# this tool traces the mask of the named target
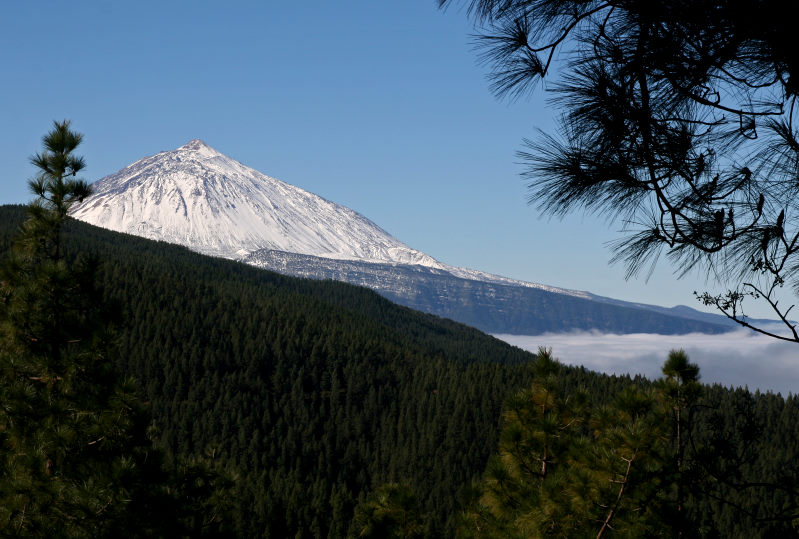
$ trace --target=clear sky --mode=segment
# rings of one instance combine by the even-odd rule
[[[0,203],[28,202],[25,181],[34,172],[28,162],[53,120],[71,119],[75,129],[85,134],[86,180],[94,181],[144,156],[176,148],[196,137],[250,167],[359,211],[405,243],[444,262],[512,277],[624,299],[665,305],[686,304],[698,307],[691,291],[705,287],[702,275],[676,281],[669,266],[663,264],[647,283],[642,280],[625,281],[622,267],[607,265],[611,254],[605,246],[621,225],[575,214],[561,221],[540,218],[536,209],[527,205],[525,184],[515,155],[524,137],[535,137],[538,128],[551,132],[556,111],[548,108],[543,94],[509,104],[494,99],[470,44],[471,26],[463,10],[438,11],[435,0],[177,1],[69,1],[6,3],[0,21],[0,163]]]

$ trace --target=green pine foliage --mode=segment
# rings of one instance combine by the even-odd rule
[[[369,496],[367,500],[358,506],[355,511],[353,536],[374,539],[409,539],[426,537],[429,533],[423,517],[420,513],[418,500],[409,487],[395,483],[387,483],[379,487]]]
[[[534,378],[530,388],[521,390],[506,401],[498,454],[489,461],[479,492],[479,498],[466,514],[460,531],[462,537],[598,537],[609,530],[626,537],[644,537],[649,529],[667,529],[660,516],[658,500],[663,491],[659,472],[665,457],[657,448],[664,438],[663,419],[652,391],[630,384],[604,405],[592,403],[587,392],[580,388],[563,394],[556,377],[560,367],[553,359],[550,351],[541,349],[533,365]]]
[[[532,385],[507,399],[498,453],[492,457],[457,530],[461,537],[533,538],[538,537],[797,537],[799,498],[791,483],[797,478],[792,464],[779,475],[767,470],[779,460],[749,452],[763,433],[751,410],[744,419],[735,416],[734,407],[746,404],[751,393],[719,392],[719,387],[703,389],[698,382],[699,370],[681,349],[671,351],[663,368],[664,378],[654,383],[629,383],[608,400],[595,391],[559,387],[552,374],[558,369],[549,352],[541,348],[534,364]],[[709,405],[713,393],[725,403],[719,407]],[[773,402],[779,397],[754,395]]]
[[[99,260],[84,253],[72,257],[62,243],[69,209],[89,193],[87,183],[75,178],[85,163],[73,153],[83,138],[64,122],[55,122],[53,130],[43,138],[45,150],[30,159],[41,173],[29,183],[36,199],[24,209],[25,218],[4,243],[10,246],[0,271],[0,535],[50,537],[200,537],[224,532],[224,523],[214,516],[226,507],[213,497],[224,492],[223,477],[207,462],[184,463],[179,467],[165,467],[162,452],[155,449],[149,436],[150,416],[131,377],[120,375],[114,327],[120,316],[112,303],[107,302],[98,286]]]
[[[227,474],[207,482],[200,471],[183,483],[214,492],[213,482],[229,489],[221,506],[207,503],[204,495],[193,496],[194,520],[184,518],[187,527],[226,516],[234,534],[243,537],[344,537],[364,531],[354,516],[386,493],[381,484],[403,485],[428,537],[453,537],[460,516],[497,445],[512,442],[500,431],[511,419],[501,408],[506,396],[537,384],[548,391],[551,415],[543,423],[553,430],[578,417],[576,435],[585,448],[583,486],[576,482],[560,495],[565,504],[543,508],[551,515],[566,514],[590,486],[593,498],[608,506],[619,489],[595,488],[598,472],[624,477],[626,452],[655,432],[673,448],[679,444],[662,416],[680,413],[690,419],[685,443],[698,447],[679,467],[653,453],[631,471],[642,485],[654,469],[701,480],[683,490],[685,520],[697,524],[700,536],[741,537],[791,536],[796,497],[791,487],[799,457],[799,404],[796,399],[705,385],[690,403],[678,395],[665,409],[653,395],[662,391],[644,380],[601,375],[556,364],[536,373],[534,356],[460,324],[396,306],[368,290],[344,284],[289,278],[229,261],[204,257],[179,247],[110,232],[69,220],[64,227],[63,254],[70,263],[89,253],[104,261],[96,273],[106,304],[120,305],[122,322],[115,337],[117,367],[137,380],[152,416],[157,440],[171,462],[213,454]],[[638,490],[625,497],[613,522],[633,532],[661,521],[661,509],[678,498],[676,490],[657,491],[649,512],[639,518],[635,510],[652,491]],[[0,248],[8,249],[13,228],[24,219],[20,208],[0,207]],[[559,477],[558,467],[575,452],[551,435],[548,474]],[[783,481],[783,490],[753,484],[757,481]],[[520,443],[532,443],[532,433],[518,432]],[[604,521],[608,513],[596,511],[593,518]],[[580,523],[565,523],[563,529],[572,529]],[[517,414],[534,414],[521,406]],[[607,433],[601,440],[593,429]]]
[[[147,420],[130,380],[118,376],[111,362],[108,321],[112,320],[95,285],[96,262],[90,258],[65,260],[61,245],[61,231],[70,207],[88,194],[87,184],[74,178],[83,166],[83,160],[72,153],[82,138],[70,130],[68,122],[58,123],[43,140],[45,150],[31,159],[41,173],[29,184],[37,199],[26,208],[27,218],[20,227],[0,278],[0,441],[0,529],[4,535],[23,535],[81,537],[110,535],[127,521],[126,505],[146,503],[141,494],[158,461],[156,456],[148,462]]]

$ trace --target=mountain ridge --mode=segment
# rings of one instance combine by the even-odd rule
[[[716,333],[731,329],[723,318],[708,318],[702,313],[688,315],[680,310],[614,300],[586,292],[521,281],[476,270],[451,266],[404,244],[364,216],[355,211],[246,166],[216,150],[197,138],[179,148],[145,157],[94,183],[94,193],[72,212],[72,217],[107,229],[182,245],[204,254],[243,261],[256,266],[296,276],[342,280],[371,288],[401,304],[469,324],[482,330],[497,333],[535,334],[548,331],[597,330],[618,332],[687,333],[697,331]],[[543,305],[559,305],[551,321],[540,313]],[[625,309],[638,309],[644,313],[638,321],[629,317]],[[290,264],[281,263],[275,253],[292,254]],[[589,304],[560,299],[556,295],[584,300]],[[666,323],[662,317],[671,317],[672,323]]]
[[[677,334],[694,333],[723,333],[733,328],[720,315],[706,319],[672,315],[667,308],[646,307],[641,304],[626,304],[618,300],[601,301],[576,295],[563,294],[540,288],[462,278],[438,269],[411,265],[371,263],[328,259],[278,251],[262,250],[251,254],[243,260],[247,264],[284,274],[321,280],[336,280],[370,288],[396,303],[421,311],[452,319],[492,334],[532,335],[545,333],[594,330],[603,332]]]

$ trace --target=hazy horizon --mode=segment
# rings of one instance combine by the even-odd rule
[[[552,349],[554,356],[567,365],[583,365],[589,369],[610,374],[641,374],[651,379],[658,378],[669,350],[681,348],[685,350],[691,361],[699,364],[702,382],[710,384],[717,383],[726,387],[747,387],[752,391],[781,393],[784,397],[795,393],[799,385],[799,345],[773,339],[742,328],[729,333],[717,334],[694,333],[685,335],[628,334],[621,335],[592,332],[551,333],[532,336],[498,334],[494,336],[517,347],[534,352],[541,346]]]

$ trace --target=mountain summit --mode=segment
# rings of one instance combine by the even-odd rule
[[[358,213],[299,188],[258,172],[222,154],[198,138],[176,149],[144,158],[94,183],[94,193],[72,213],[75,218],[112,230],[183,245],[205,254],[230,258],[240,258],[254,251],[268,249],[342,260],[357,260],[442,267],[436,260],[407,246]]]
[[[583,292],[518,281],[470,269],[449,266],[400,242],[361,214],[306,191],[251,169],[196,139],[176,149],[142,159],[94,183],[94,193],[73,211],[73,217],[104,228],[185,246],[205,254],[239,260],[252,265],[295,276],[344,281],[370,288],[400,304],[463,322],[493,333],[535,334],[543,332],[593,329],[623,333],[685,333],[694,331],[723,332],[726,318],[694,311],[678,313],[666,308],[617,301]]]

